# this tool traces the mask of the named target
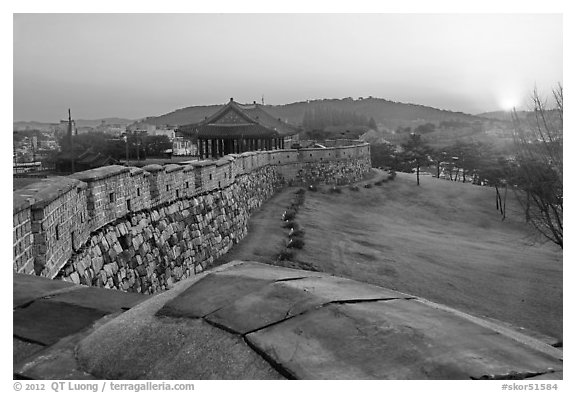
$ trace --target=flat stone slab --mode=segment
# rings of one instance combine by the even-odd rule
[[[45,298],[49,301],[61,302],[93,309],[101,311],[105,313],[112,313],[129,309],[133,307],[149,297],[142,294],[122,292],[117,290],[91,287],[81,287],[67,292],[51,295]]]
[[[562,351],[502,324],[477,317],[403,293],[322,273],[283,268],[252,262],[235,261],[174,284],[174,289],[152,296],[143,296],[35,278],[19,277],[14,286],[20,306],[14,309],[15,362],[21,360],[15,372],[21,377],[44,379],[73,379],[92,378],[115,379],[274,379],[285,378],[308,379],[562,379]]]
[[[70,304],[46,300],[36,300],[26,307],[15,309],[13,313],[13,333],[15,337],[28,341],[45,345],[51,345],[57,342],[64,337],[74,334],[86,328],[108,313],[102,311]]]
[[[302,270],[281,267],[268,265],[256,262],[244,262],[213,274],[224,275],[231,275],[241,277],[257,278],[265,280],[280,281],[303,278],[321,276],[325,274]]]
[[[33,300],[46,296],[56,291],[60,291],[66,289],[71,289],[75,287],[75,284],[69,282],[58,280],[52,280],[47,278],[24,274],[13,273],[13,307],[15,308],[28,303]]]
[[[40,351],[46,347],[39,344],[27,342],[13,337],[13,365]]]
[[[256,278],[244,277],[240,278],[234,275],[226,275],[210,274],[200,280],[174,299],[165,304],[157,313],[158,316],[184,317],[193,318],[201,318],[219,309],[232,303],[237,299],[257,290],[273,282],[273,280],[264,280]]]
[[[333,302],[355,302],[362,301],[409,298],[410,296],[376,286],[364,284],[351,280],[325,275],[313,277],[283,281],[276,281],[266,285],[260,289],[239,298],[229,305],[225,306],[206,316],[207,320],[229,330],[240,334],[244,334],[269,325]]]
[[[452,379],[526,377],[562,370],[562,362],[495,332],[445,311],[436,309],[412,300],[400,299],[394,300],[347,304],[331,304],[247,335],[248,341],[282,367],[293,377],[301,379]]]

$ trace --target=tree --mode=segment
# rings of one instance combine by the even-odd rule
[[[496,195],[495,204],[496,209],[500,212],[503,221],[506,217],[506,200],[508,188],[508,184],[511,174],[511,166],[509,161],[504,156],[490,155],[491,156],[485,155],[482,159],[478,171],[478,176],[480,180],[484,185],[494,187]],[[502,199],[502,194],[499,189],[503,187],[504,189],[504,196]]]
[[[438,149],[433,149],[430,154],[430,156],[436,167],[436,178],[440,178],[441,171],[442,167],[446,165],[446,164],[450,159],[449,154],[446,150],[445,148],[440,148]]]
[[[405,160],[415,165],[416,166],[417,184],[419,187],[420,183],[420,167],[430,162],[429,154],[431,154],[432,150],[426,142],[422,140],[421,135],[414,133],[409,134],[407,141],[402,145],[404,150],[404,154]]]
[[[164,135],[157,135],[155,136],[148,136],[144,138],[143,143],[143,147],[145,152],[147,156],[162,156],[165,151],[172,148],[172,144],[168,136]]]
[[[389,143],[380,143],[376,144],[371,144],[370,148],[371,160],[373,167],[379,167],[388,168],[397,171],[402,171],[406,170],[405,165],[402,161],[402,155],[396,151],[396,146]]]
[[[475,172],[479,165],[479,153],[483,148],[482,144],[478,142],[466,142],[459,140],[449,147],[450,154],[455,164],[457,171],[455,178],[456,182],[459,178],[460,169],[462,174],[462,182],[466,183],[466,175],[474,175]]]
[[[436,128],[435,124],[431,123],[425,123],[427,124],[423,124],[419,125],[416,127],[414,132],[421,135],[424,134],[433,132],[437,129]]]
[[[532,112],[523,122],[515,111],[513,113],[514,129],[514,144],[516,156],[516,168],[514,180],[520,192],[517,196],[524,209],[526,218],[544,237],[563,248],[563,88],[561,84],[552,91],[554,100],[553,107],[549,107],[536,90],[532,96]]]
[[[373,117],[370,117],[368,124],[369,129],[378,130],[377,124]]]

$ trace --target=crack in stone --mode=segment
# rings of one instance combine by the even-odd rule
[[[326,303],[329,304],[348,304],[365,303],[382,301],[401,300],[411,300],[416,298],[414,297],[405,298],[393,297],[388,297],[384,298],[379,298],[359,299],[355,299],[337,300]]]
[[[298,379],[295,374],[283,365],[275,360],[263,350],[249,340],[245,337],[242,337],[247,346],[255,352],[259,356],[271,366],[274,370],[287,379],[294,380]]]
[[[554,373],[556,370],[547,370],[549,371],[533,372],[522,372],[512,371],[506,374],[490,375],[484,375],[480,377],[470,377],[470,379],[475,380],[522,380],[546,374]]]
[[[300,280],[310,278],[317,278],[319,277],[305,276],[303,277],[294,277],[278,279],[274,281],[274,283],[278,282],[282,282],[291,281]]]

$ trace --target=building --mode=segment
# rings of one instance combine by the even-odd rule
[[[237,103],[231,98],[228,104],[211,116],[199,123],[181,126],[178,131],[179,135],[197,141],[198,151],[200,158],[217,158],[229,154],[249,151],[283,149],[285,144],[284,137],[288,135],[293,135],[299,132],[296,128],[271,115],[255,102],[251,105],[244,105]]]
[[[175,137],[172,141],[173,146],[172,149],[172,154],[176,156],[197,156],[197,145],[195,144],[189,139],[181,137]]]
[[[69,151],[61,152],[56,156],[55,163],[55,168],[57,172],[71,173],[115,164],[118,162],[111,157],[94,151],[91,148],[83,151],[75,150],[77,151]]]

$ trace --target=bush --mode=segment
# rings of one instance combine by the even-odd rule
[[[388,179],[390,180],[394,180],[396,176],[396,172],[392,170],[389,172]]]
[[[310,186],[309,184],[308,190],[314,192],[318,191],[318,187],[317,189],[316,185],[311,184]]]
[[[368,183],[364,185],[364,189],[365,188],[369,189],[372,188],[372,184],[370,183]]]
[[[283,221],[287,221],[292,220],[294,219],[296,215],[296,211],[289,209],[284,212],[283,217],[282,216]]]
[[[306,190],[303,188],[301,188],[294,193],[300,195],[305,194]]]
[[[289,241],[287,247],[288,248],[292,248],[301,249],[303,248],[305,243],[303,239],[302,238],[292,237]]]
[[[330,194],[331,193],[341,193],[341,189],[338,187],[334,186],[329,189]]]
[[[288,236],[291,238],[295,238],[296,237],[300,238],[304,237],[305,233],[304,229],[292,228]]]
[[[291,260],[294,256],[294,251],[287,249],[285,249],[281,251],[278,256],[277,259],[279,261]]]
[[[381,186],[382,185],[382,181],[378,181],[373,184],[376,186]]]
[[[359,191],[359,187],[354,185],[352,185],[348,188],[352,191],[358,192]]]
[[[287,221],[283,224],[284,229],[285,228],[287,228],[295,230],[299,229],[300,226],[299,226],[298,222],[291,220]]]

